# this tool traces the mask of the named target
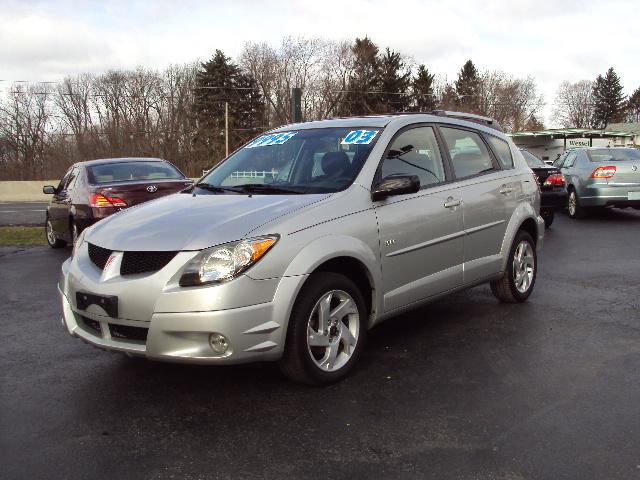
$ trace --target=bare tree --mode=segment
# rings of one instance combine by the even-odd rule
[[[0,102],[0,136],[3,140],[5,158],[3,162],[11,164],[11,168],[1,175],[18,179],[36,178],[43,175],[45,160],[45,144],[52,125],[52,88],[47,84],[22,85],[14,83],[7,97]]]
[[[573,83],[566,81],[562,82],[556,94],[554,105],[554,117],[564,128],[591,128],[593,124],[594,101],[593,94],[593,82],[586,80],[583,80]]]
[[[478,113],[492,117],[507,131],[516,131],[525,129],[533,123],[539,124],[537,119],[544,104],[543,96],[539,94],[533,77],[519,78],[513,77],[501,71],[484,71],[480,77],[478,93]]]

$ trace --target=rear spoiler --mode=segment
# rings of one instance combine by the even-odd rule
[[[504,131],[501,126],[492,118],[474,114],[462,112],[449,111],[441,110],[434,110],[429,114],[440,116],[464,120],[480,124],[501,132],[505,132]]]

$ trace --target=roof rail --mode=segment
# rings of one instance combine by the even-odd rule
[[[465,112],[460,112],[440,110],[435,110],[429,113],[438,116],[442,116],[464,120],[465,120],[481,124],[499,131],[504,132],[501,126],[492,118]]]

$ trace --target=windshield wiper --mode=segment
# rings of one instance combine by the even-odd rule
[[[290,188],[282,187],[270,184],[243,184],[241,185],[234,186],[234,188],[240,191],[252,193],[274,193],[297,194],[305,193],[300,190]]]
[[[230,187],[226,187],[216,186],[208,183],[202,182],[198,183],[197,183],[193,186],[197,187],[213,192],[219,193],[223,193],[228,191],[236,193],[239,193],[239,190],[235,188]]]

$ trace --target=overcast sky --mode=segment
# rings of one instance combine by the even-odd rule
[[[429,69],[452,80],[466,59],[472,59],[479,69],[500,69],[516,76],[534,76],[547,104],[545,115],[548,122],[554,95],[561,81],[591,80],[611,66],[617,71],[628,95],[640,85],[640,35],[637,23],[640,7],[638,0],[590,1],[505,0],[485,2],[469,0],[442,1],[412,0],[300,0],[282,1],[208,0],[134,1],[104,0],[100,2],[63,0],[31,1],[0,0],[0,80],[0,88],[6,89],[12,80],[55,81],[72,74],[138,66],[161,68],[173,63],[182,63],[210,57],[216,48],[235,58],[246,41],[266,41],[276,45],[284,35],[349,39],[367,35],[382,48],[387,46],[426,64]]]

